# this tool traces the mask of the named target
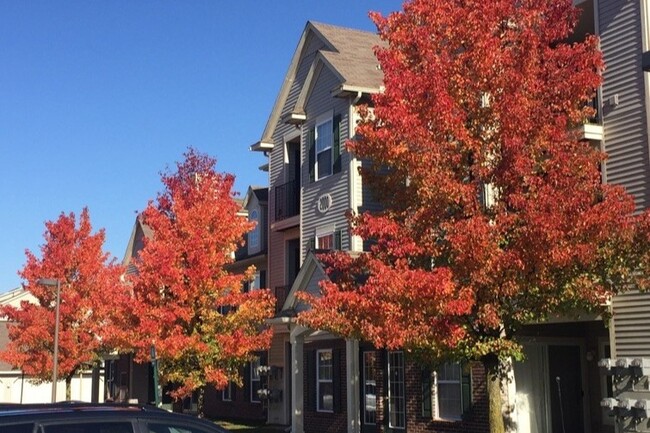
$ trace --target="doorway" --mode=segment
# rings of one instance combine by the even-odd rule
[[[514,366],[516,390],[517,431],[521,433],[585,433],[585,387],[582,348],[579,344],[543,343],[529,343],[524,345],[525,362],[516,362]]]

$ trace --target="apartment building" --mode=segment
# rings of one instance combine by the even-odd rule
[[[261,138],[251,149],[267,154],[269,163],[269,246],[268,285],[279,300],[277,316],[271,321],[275,334],[268,356],[269,374],[268,387],[275,398],[268,402],[268,423],[290,425],[294,433],[311,432],[450,431],[486,431],[487,405],[485,390],[485,374],[480,364],[447,364],[434,375],[413,362],[404,351],[381,351],[364,342],[342,339],[321,330],[304,328],[296,323],[296,314],[307,308],[296,296],[300,291],[318,293],[320,281],[327,277],[317,253],[334,249],[355,253],[363,250],[362,240],[349,234],[346,211],[362,212],[375,206],[361,182],[358,169],[362,162],[345,150],[344,142],[354,136],[358,105],[371,102],[370,95],[381,91],[382,77],[373,48],[382,43],[376,34],[309,21],[301,36],[283,84]]]
[[[362,250],[361,241],[349,235],[344,214],[348,210],[361,211],[371,203],[356,170],[361,162],[346,152],[342,144],[354,135],[355,105],[370,102],[369,96],[381,90],[381,75],[371,47],[381,43],[374,34],[317,23],[307,23],[260,141],[250,148],[269,155],[269,285],[280,301],[277,317],[272,321],[276,334],[267,360],[274,373],[268,385],[275,389],[276,400],[268,403],[268,423],[292,425],[292,432],[341,431],[485,431],[487,419],[483,371],[477,365],[447,365],[433,376],[414,365],[404,353],[378,351],[362,342],[340,339],[319,330],[306,329],[294,323],[296,314],[306,307],[295,296],[301,290],[318,293],[318,282],[327,276],[314,251],[323,249]],[[513,428],[520,432],[614,432],[634,427],[649,432],[647,419],[619,416],[600,407],[603,397],[650,399],[647,377],[617,376],[598,367],[600,358],[627,359],[650,357],[650,295],[631,292],[612,299],[613,320],[606,324],[601,317],[585,315],[569,318],[556,317],[546,323],[526,326],[520,333],[527,361],[514,364],[514,380],[510,395]],[[581,127],[582,138],[607,151],[609,158],[602,168],[604,182],[621,184],[634,195],[639,211],[650,205],[650,163],[648,139],[648,76],[641,68],[650,69],[650,22],[647,0],[575,0],[582,13],[572,40],[579,41],[587,34],[599,35],[606,64],[604,82],[593,102],[597,115]],[[635,380],[645,387],[634,386]]]

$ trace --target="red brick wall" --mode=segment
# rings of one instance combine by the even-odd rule
[[[311,356],[316,350],[323,349],[333,349],[333,354],[338,353],[339,357],[339,371],[334,372],[334,380],[338,380],[338,384],[340,403],[340,411],[332,413],[318,412],[315,409],[311,410],[308,408],[309,404],[305,404],[304,417],[304,429],[305,433],[347,433],[347,402],[346,385],[347,381],[346,370],[345,341],[338,339],[305,343],[304,347],[305,351],[304,364],[304,390],[305,394],[310,393],[310,396],[305,395],[306,399],[310,398],[316,400],[315,390],[310,389],[310,381],[307,375],[308,369],[308,362],[315,363],[315,354],[312,360]],[[317,407],[314,403],[313,408]]]
[[[431,433],[455,433],[459,432],[468,433],[483,433],[489,431],[488,418],[488,408],[485,371],[481,363],[472,363],[472,406],[464,416],[462,421],[437,421],[422,417],[421,367],[414,363],[406,361],[407,421],[407,432],[412,433],[426,432]]]
[[[394,432],[423,433],[485,433],[489,432],[488,419],[488,408],[485,371],[481,363],[473,363],[471,367],[472,371],[472,407],[464,416],[462,421],[438,421],[422,416],[422,402],[421,367],[414,362],[406,359],[405,371],[406,393],[406,430],[394,430]],[[305,410],[304,426],[306,433],[316,433],[320,432],[333,433],[347,433],[347,424],[345,379],[345,351],[342,349],[341,372],[339,377],[341,381],[342,409],[341,413],[321,413],[310,410]],[[385,414],[385,398],[387,394],[385,381],[386,367],[386,359],[385,352],[376,351],[375,363],[377,378],[376,384],[377,402],[377,426],[363,426],[362,433],[387,433]],[[305,344],[305,356],[315,350],[333,348],[345,348],[344,341],[327,341]],[[307,359],[305,359],[305,393],[309,390]],[[369,350],[369,347],[362,347],[360,351]]]
[[[266,422],[266,411],[261,403],[256,403],[250,402],[250,397],[248,391],[242,388],[237,388],[233,386],[233,401],[222,401],[222,392],[217,390],[212,387],[207,388],[205,394],[204,410],[206,417],[214,419],[229,419],[247,421]]]

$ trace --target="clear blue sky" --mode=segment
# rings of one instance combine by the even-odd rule
[[[87,205],[94,228],[106,229],[105,249],[121,261],[136,214],[161,188],[159,172],[181,159],[188,145],[217,158],[217,170],[236,174],[236,189],[244,194],[248,184],[267,185],[267,176],[257,168],[266,161],[261,155],[247,150],[260,137],[306,21],[310,20],[375,31],[366,13],[371,9],[385,13],[401,8],[401,0],[212,0],[208,1],[116,0],[106,1],[0,0],[0,167],[0,293],[19,286],[18,270],[25,264],[25,248],[37,253],[43,241],[44,223],[72,210],[77,214]]]

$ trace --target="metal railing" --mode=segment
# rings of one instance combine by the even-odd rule
[[[278,186],[274,187],[275,199],[275,221],[279,221],[299,214],[299,209],[300,193],[299,182],[294,180]]]

